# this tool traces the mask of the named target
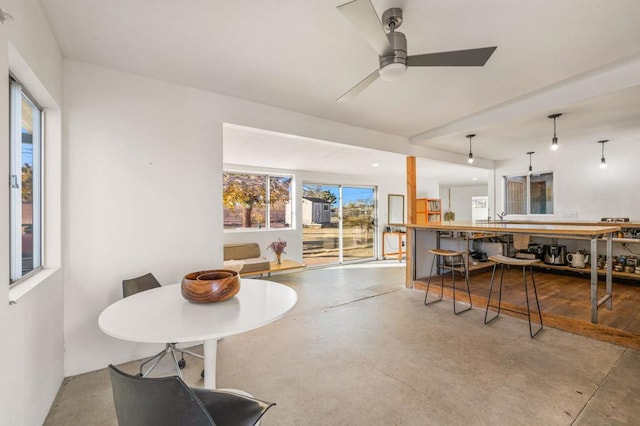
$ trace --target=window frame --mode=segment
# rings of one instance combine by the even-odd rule
[[[9,110],[9,166],[10,188],[9,201],[10,269],[9,284],[10,288],[44,269],[43,265],[44,253],[44,146],[45,123],[44,109],[14,75],[9,74],[9,97],[10,101]],[[22,215],[23,211],[22,190],[23,186],[22,177],[22,166],[23,162],[22,151],[22,103],[25,99],[38,114],[33,116],[34,125],[32,131],[32,203],[32,268],[24,274],[22,241],[23,233]]]
[[[541,175],[550,174],[552,182],[551,193],[552,211],[549,213],[531,213],[531,176],[527,173],[504,175],[502,176],[503,206],[505,212],[505,216],[554,216],[555,196],[555,177],[553,171],[543,171],[532,174],[537,176]],[[524,178],[525,182],[525,213],[513,213],[507,212],[508,199],[507,198],[508,194],[507,185],[508,178]]]
[[[265,196],[266,200],[264,204],[265,214],[264,226],[244,228],[245,227],[231,228],[226,228],[224,221],[224,213],[228,208],[223,204],[223,233],[244,232],[258,232],[278,230],[291,230],[295,229],[295,216],[293,207],[295,202],[294,194],[295,186],[295,175],[286,173],[257,172],[242,170],[230,170],[224,169],[222,175],[231,174],[251,176],[263,176],[265,179]],[[271,204],[269,201],[271,197],[271,178],[290,178],[289,194],[290,214],[290,222],[288,227],[272,227],[271,222]],[[223,198],[224,196],[224,177],[223,179]]]

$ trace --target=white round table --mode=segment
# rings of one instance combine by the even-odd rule
[[[298,298],[296,292],[285,285],[265,280],[242,278],[241,288],[237,295],[227,301],[206,304],[192,303],[182,297],[179,284],[169,285],[141,292],[120,300],[107,307],[99,316],[99,327],[104,333],[122,340],[153,343],[174,343],[203,341],[205,374],[204,387],[214,389],[216,386],[216,373],[217,341],[224,337],[248,331],[268,324],[284,317],[296,305]]]

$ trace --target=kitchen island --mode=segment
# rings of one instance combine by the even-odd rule
[[[590,240],[591,253],[597,253],[598,242],[604,242],[606,246],[606,256],[605,293],[599,300],[598,295],[598,272],[596,262],[591,262],[591,288],[590,295],[591,323],[598,323],[598,308],[606,303],[607,309],[612,309],[612,238],[622,229],[618,224],[608,223],[583,225],[572,223],[567,224],[538,222],[534,223],[513,223],[496,221],[494,222],[440,222],[416,225],[412,224],[406,225],[408,246],[407,261],[407,286],[413,287],[414,281],[418,279],[418,272],[424,264],[430,264],[431,260],[428,250],[440,246],[440,234],[444,232],[449,233],[464,233],[469,236],[477,234],[488,235],[504,235],[525,234],[533,237],[575,239]]]

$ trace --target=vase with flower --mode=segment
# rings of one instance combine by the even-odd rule
[[[273,251],[276,255],[276,263],[278,264],[282,264],[282,254],[287,252],[284,251],[285,247],[286,249],[287,242],[282,240],[279,237],[278,240],[271,242],[267,248]]]

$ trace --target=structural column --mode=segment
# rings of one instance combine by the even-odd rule
[[[406,192],[407,198],[407,224],[415,224],[416,208],[416,159],[413,155],[406,158],[406,180],[407,188]],[[413,288],[413,273],[415,265],[415,253],[414,249],[415,231],[413,228],[406,228],[406,273],[405,284],[407,288]]]

